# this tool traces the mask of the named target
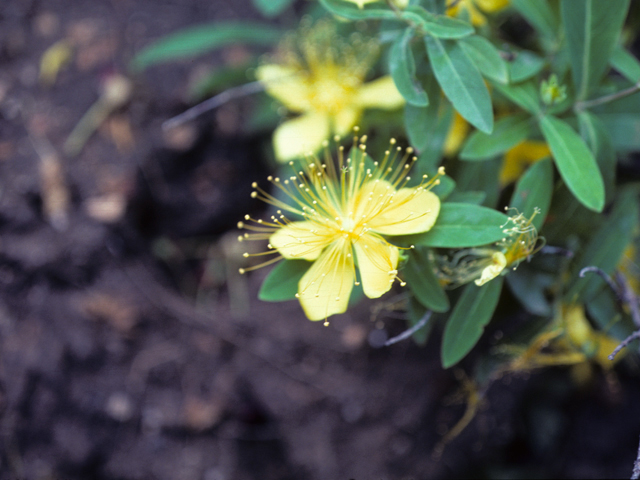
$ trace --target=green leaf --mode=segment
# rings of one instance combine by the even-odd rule
[[[558,31],[558,20],[547,0],[512,0],[511,5],[537,30],[542,34],[551,38],[555,38]]]
[[[462,295],[456,304],[445,327],[441,353],[442,364],[445,369],[454,365],[464,358],[476,344],[484,331],[484,327],[488,324],[492,317],[498,302],[503,282],[503,277],[499,277],[480,287],[472,283],[466,286]]]
[[[291,6],[294,0],[253,0],[253,4],[264,16],[269,17],[274,17],[278,15]]]
[[[611,66],[625,77],[625,78],[633,83],[640,81],[640,61],[621,46],[617,46],[612,53],[610,61]]]
[[[596,158],[600,171],[602,175],[605,189],[605,198],[610,199],[615,189],[615,180],[617,161],[616,153],[610,136],[601,120],[594,114],[588,111],[578,112],[578,117],[581,135],[586,141]]]
[[[407,103],[419,107],[423,107],[427,106],[429,102],[427,94],[415,77],[415,63],[411,49],[410,43],[415,32],[414,28],[407,28],[403,35],[399,36],[391,48],[389,59],[389,66],[391,75],[398,90],[405,99]]]
[[[543,316],[548,316],[552,313],[552,308],[545,294],[546,290],[552,287],[555,280],[553,275],[538,271],[532,268],[529,264],[525,262],[520,265],[515,271],[509,273],[506,277],[506,282],[510,290],[526,310],[534,315]]]
[[[584,206],[594,211],[601,212],[604,206],[605,195],[603,180],[594,157],[589,149],[577,133],[565,122],[552,116],[543,116],[540,121],[540,128],[553,154],[556,165],[567,187]]]
[[[301,278],[311,266],[312,262],[301,260],[283,260],[270,272],[264,281],[258,294],[258,298],[263,301],[276,302],[295,299],[295,296],[298,291],[298,284]]]
[[[534,53],[526,50],[524,50],[516,53],[514,59],[508,62],[509,70],[509,78],[511,83],[520,83],[533,77],[539,73],[543,68],[545,64],[545,60]]]
[[[640,150],[640,115],[636,113],[611,113],[599,114],[598,117],[602,122],[610,138],[615,149],[628,152]]]
[[[267,25],[250,22],[226,22],[202,25],[182,30],[163,38],[140,51],[132,60],[131,67],[133,71],[142,71],[150,66],[164,62],[179,60],[195,56],[227,45],[242,43],[269,46],[277,43],[283,33],[280,29]]]
[[[455,191],[448,197],[448,201],[455,203],[468,203],[478,205],[482,205],[482,204],[486,198],[486,193],[483,191]]]
[[[494,157],[493,159],[483,162],[459,162],[457,172],[457,188],[459,192],[476,191],[483,191],[486,195],[485,199],[482,204],[486,207],[494,208],[497,203],[500,192],[499,179],[499,175],[503,162],[502,157]]]
[[[468,56],[483,75],[496,81],[505,84],[509,82],[509,70],[507,65],[501,56],[498,50],[490,41],[483,37],[476,35],[472,35],[461,40],[460,45]]]
[[[430,260],[426,251],[419,247],[410,250],[408,262],[402,272],[403,276],[407,283],[408,288],[411,290],[418,301],[427,308],[436,312],[444,312],[449,310],[449,300],[438,280],[434,272],[434,268]]]
[[[426,36],[425,41],[432,69],[443,91],[459,113],[470,123],[480,130],[486,133],[491,133],[493,126],[493,110],[490,95],[478,70],[471,62],[457,42],[449,40],[441,40],[437,38]]]
[[[629,6],[629,0],[610,0],[604,2],[600,0],[561,0],[561,17],[566,37],[577,100],[584,100],[593,90],[598,85],[608,66],[612,52],[619,41],[621,31]]]
[[[445,248],[460,248],[477,246],[489,244],[497,241],[505,236],[502,227],[508,220],[507,216],[493,209],[466,203],[454,203],[448,202],[442,204],[438,219],[430,231],[422,234],[393,237],[405,244],[411,244]]]
[[[493,132],[489,135],[479,131],[473,132],[466,141],[460,155],[460,159],[470,161],[487,160],[505,152],[528,138],[532,133],[531,119],[529,115],[523,114],[513,115],[502,118],[496,122]]]
[[[449,113],[445,109],[441,109],[442,97],[438,83],[433,75],[428,75],[421,79],[430,102],[427,107],[417,107],[409,104],[405,105],[404,125],[409,141],[414,148],[422,155],[427,149],[432,153],[431,157],[437,157],[437,161],[427,169],[430,173],[436,170],[439,164],[443,144],[447,135],[452,115],[452,108],[447,104]],[[423,158],[421,164],[426,163]]]
[[[434,37],[446,39],[452,39],[465,37],[474,33],[474,29],[469,23],[444,15],[434,15],[418,5],[410,5],[402,12],[401,16],[403,19],[411,21],[422,27],[428,34]]]
[[[534,81],[525,82],[516,84],[505,85],[495,82],[490,82],[495,89],[495,90],[525,110],[535,115],[539,114],[541,110],[538,91],[538,88]]]
[[[534,218],[533,223],[537,230],[541,228],[550,206],[553,188],[553,169],[551,159],[545,159],[534,163],[517,182],[516,187],[510,201],[509,206],[516,209],[527,217],[531,217],[536,207],[541,212]]]
[[[319,0],[321,5],[325,7],[330,12],[336,15],[352,20],[377,19],[385,19],[398,20],[396,13],[382,3],[365,4],[361,9],[354,3],[341,0]]]
[[[594,266],[599,268],[610,275],[618,263],[625,249],[629,245],[638,222],[639,208],[636,188],[624,188],[618,198],[608,218],[594,234],[587,245],[575,261],[575,268],[568,292],[565,296],[567,302],[579,302],[592,297],[603,284],[603,280],[596,274],[592,272],[587,274],[584,278],[579,278],[579,273],[582,268],[589,266]]]

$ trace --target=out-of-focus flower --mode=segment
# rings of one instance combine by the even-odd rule
[[[553,105],[561,102],[565,100],[567,96],[566,91],[566,85],[560,85],[556,74],[552,74],[548,79],[541,82],[540,91],[541,99],[545,105]]]
[[[320,22],[313,26],[305,23],[297,34],[286,38],[280,46],[278,55],[269,62],[259,67],[256,72],[257,78],[265,84],[266,91],[281,102],[289,111],[300,115],[284,122],[275,130],[273,140],[276,157],[279,161],[284,162],[318,151],[324,142],[334,135],[344,136],[353,129],[365,108],[396,109],[405,103],[390,75],[365,83],[365,78],[377,58],[379,47],[375,41],[365,41],[358,35],[352,35],[348,41],[337,35],[334,25],[328,22]]]
[[[443,150],[444,155],[448,157],[456,155],[467,136],[470,129],[469,123],[455,110],[453,119],[448,133],[445,139]]]
[[[501,186],[505,186],[518,179],[530,165],[538,161],[551,155],[548,145],[544,142],[532,140],[526,140],[511,148],[505,153],[502,167],[500,173],[499,178]]]
[[[511,216],[504,228],[505,238],[491,246],[478,248],[473,248],[460,250],[449,256],[443,255],[435,255],[437,275],[443,285],[452,288],[474,281],[476,285],[481,286],[500,275],[508,268],[516,268],[524,260],[528,258],[544,246],[544,239],[537,235],[537,230],[531,221],[540,212],[536,208],[529,219],[521,213]]]
[[[325,143],[324,161],[312,156],[305,157],[301,170],[294,170],[293,175],[285,179],[269,177],[269,181],[287,197],[289,202],[283,201],[268,193],[255,183],[252,196],[278,207],[277,214],[268,222],[248,216],[238,226],[256,233],[245,233],[239,240],[261,239],[269,241],[268,250],[259,255],[276,254],[275,258],[253,268],[258,268],[283,258],[308,260],[314,263],[300,280],[297,296],[309,320],[322,320],[332,315],[346,311],[352,287],[359,284],[356,275],[356,263],[365,295],[375,299],[387,292],[398,275],[399,248],[389,243],[383,236],[415,234],[428,231],[434,225],[440,209],[440,199],[429,190],[439,182],[438,176],[444,174],[442,167],[436,177],[429,179],[425,176],[417,187],[406,187],[410,165],[407,161],[413,150],[409,148],[402,159],[398,159],[400,150],[391,139],[391,146],[380,162],[374,162],[366,155],[365,136],[363,136],[346,159],[341,146],[336,166]],[[287,212],[304,219],[293,221],[288,219],[283,212]]]
[[[510,0],[447,0],[446,5],[446,14],[453,17],[460,17],[464,16],[468,17],[471,22],[474,26],[480,26],[485,25],[487,21],[484,13],[493,13],[503,9],[508,6]]]

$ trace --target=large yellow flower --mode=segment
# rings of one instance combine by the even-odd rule
[[[399,248],[389,243],[383,236],[415,234],[429,231],[434,224],[440,209],[439,197],[428,190],[439,182],[437,176],[428,180],[425,175],[417,187],[406,187],[410,165],[407,160],[412,153],[410,148],[399,162],[399,148],[394,147],[395,140],[381,162],[373,162],[366,154],[365,135],[349,155],[345,158],[343,147],[339,147],[339,158],[336,166],[325,145],[325,156],[323,162],[314,156],[306,156],[301,169],[286,179],[268,177],[270,181],[289,198],[290,204],[280,200],[254,184],[253,196],[273,205],[279,209],[270,222],[244,217],[250,223],[240,222],[239,227],[257,232],[252,234],[246,233],[239,239],[269,239],[269,253],[280,254],[276,258],[254,268],[270,263],[282,257],[289,259],[303,259],[314,263],[299,281],[297,296],[308,318],[312,320],[322,320],[331,315],[346,311],[352,287],[357,284],[356,265],[365,295],[375,299],[387,292],[398,275]],[[294,221],[288,220],[283,212],[289,212],[303,219]],[[438,176],[445,173],[441,168]]]
[[[377,42],[365,41],[355,34],[348,43],[337,35],[333,24],[321,21],[313,27],[304,24],[299,33],[284,40],[273,62],[262,65],[256,71],[257,78],[264,83],[266,91],[281,102],[289,111],[300,115],[281,124],[274,132],[273,141],[276,157],[281,163],[301,157],[308,153],[320,150],[322,142],[335,135],[344,136],[355,126],[365,108],[397,109],[405,102],[389,75],[364,84],[365,77],[370,70],[378,54]]]
[[[450,16],[456,17],[464,15],[468,16],[471,22],[475,26],[480,26],[485,25],[487,21],[482,12],[491,13],[498,11],[505,8],[509,4],[509,0],[446,0],[446,14]]]

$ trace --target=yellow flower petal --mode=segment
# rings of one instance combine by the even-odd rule
[[[453,156],[458,152],[469,131],[470,127],[466,120],[456,111],[443,147],[443,151],[446,156]]]
[[[548,146],[545,142],[538,141],[526,140],[515,146],[505,153],[503,164],[500,174],[500,184],[504,186],[518,179],[526,169],[530,165],[550,155],[550,150]]]
[[[360,117],[361,113],[360,109],[348,108],[342,108],[333,118],[333,131],[341,137],[351,132],[352,129],[356,124]]]
[[[270,245],[277,250],[285,259],[302,259],[310,261],[317,259],[320,255],[323,249],[331,241],[332,235],[330,231],[325,232],[319,231],[320,226],[316,223],[307,221],[300,221],[298,222],[293,222],[281,228],[271,235],[269,239]]]
[[[371,3],[379,1],[380,0],[345,0],[352,3],[354,3],[359,6],[358,7],[362,9],[365,4]]]
[[[340,239],[327,248],[300,280],[299,285],[299,299],[307,317],[311,320],[323,320],[332,315],[345,312],[347,310],[350,294],[355,281],[353,259],[349,254],[351,250],[349,241]]]
[[[492,264],[482,270],[481,278],[475,280],[475,285],[481,286],[485,284],[491,280],[495,278],[503,271],[507,264],[506,256],[500,252],[495,252],[492,256]]]
[[[365,84],[359,89],[355,103],[362,108],[376,108],[388,110],[399,108],[405,103],[404,99],[397,89],[391,77],[385,76]]]
[[[369,298],[378,298],[389,290],[397,274],[397,267],[399,255],[399,249],[380,238],[371,234],[365,234],[354,243],[354,248],[357,256],[358,266],[364,292]]]
[[[330,125],[328,116],[320,113],[310,113],[284,122],[274,131],[273,141],[275,153],[277,160],[281,162],[285,162],[305,155],[311,152],[316,152],[321,148],[323,141],[329,138],[330,134]]]
[[[509,0],[475,0],[475,2],[479,8],[486,12],[490,13],[495,12],[501,10],[505,8],[509,5]]]
[[[373,231],[386,235],[407,235],[425,232],[431,229],[437,219],[440,208],[440,199],[433,193],[424,189],[410,188],[402,188],[393,194],[392,202],[370,220],[367,225]]]
[[[294,68],[273,64],[259,66],[256,70],[256,78],[264,83],[266,91],[272,96],[279,100],[289,110],[297,113],[309,110],[309,103],[308,98],[310,94],[307,83],[302,80],[300,72]]]

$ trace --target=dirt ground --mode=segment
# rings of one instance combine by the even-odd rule
[[[630,477],[640,432],[640,391],[637,362],[625,362],[610,376],[595,370],[586,384],[577,387],[568,369],[552,369],[526,377],[509,378],[490,389],[488,401],[471,425],[437,459],[432,453],[441,436],[462,416],[464,405],[451,402],[460,385],[451,371],[443,371],[439,362],[439,332],[422,348],[407,340],[388,348],[373,348],[377,335],[400,333],[406,324],[388,313],[371,322],[373,302],[364,302],[326,327],[306,320],[296,302],[273,304],[257,301],[257,291],[267,269],[239,277],[235,222],[258,207],[249,197],[250,182],[266,177],[269,167],[262,154],[268,132],[247,133],[241,128],[242,102],[232,104],[168,135],[162,132],[160,123],[187,108],[187,87],[193,76],[244,54],[237,47],[189,61],[155,67],[136,77],[127,74],[127,61],[147,43],[180,28],[207,21],[258,17],[248,0],[89,0],[2,0],[0,16],[0,479],[360,480],[554,477],[573,478]],[[68,135],[114,73],[128,75],[133,88],[130,100],[104,123],[75,157],[62,152]],[[62,38],[71,43],[74,55],[52,85],[43,85],[38,75],[42,53]],[[512,308],[497,317],[498,327],[523,314]]]

